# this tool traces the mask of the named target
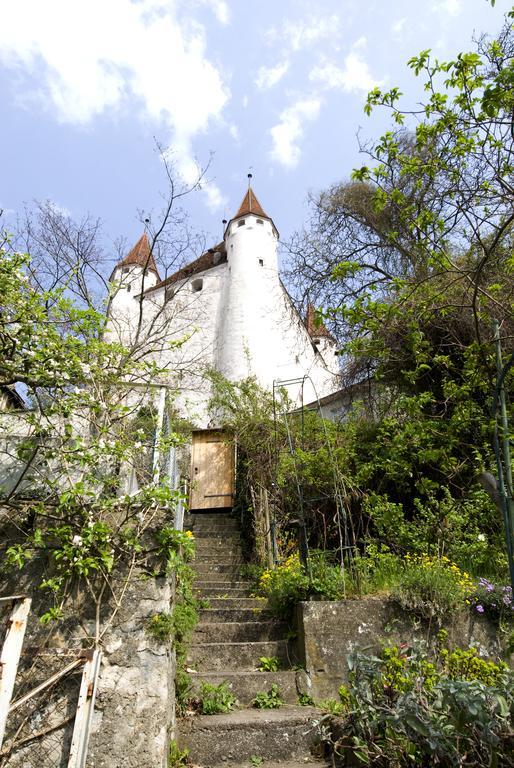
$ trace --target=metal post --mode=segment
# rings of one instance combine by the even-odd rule
[[[510,438],[504,381],[508,366],[503,366],[500,332],[498,320],[493,320],[495,347],[496,345],[497,385],[494,404],[495,428],[495,449],[498,472],[498,489],[503,510],[504,518],[509,570],[512,589],[514,590],[514,499],[512,469],[510,450]],[[499,407],[499,425],[498,422],[498,405]]]
[[[0,658],[0,747],[2,746],[9,709],[25,633],[32,599],[22,596],[0,598],[0,603],[15,602],[9,617],[7,630]]]
[[[160,477],[160,445],[159,445],[162,435],[164,418],[164,414],[166,398],[166,388],[162,386],[160,393],[156,427],[154,439],[153,456],[153,484],[158,484]]]

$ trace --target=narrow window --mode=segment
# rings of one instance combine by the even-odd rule
[[[131,284],[128,284],[127,287],[127,292],[131,292]]]
[[[167,288],[165,292],[165,301],[167,302],[171,300],[174,297],[175,293],[173,289],[169,288]]]
[[[259,264],[260,266],[264,266],[264,261],[263,259],[259,259]]]
[[[199,278],[201,279],[196,279],[191,282],[191,288],[192,292],[198,292],[202,290],[203,286],[203,279]]]
[[[245,224],[245,220],[243,219],[239,221],[237,226],[240,227],[244,226]]]

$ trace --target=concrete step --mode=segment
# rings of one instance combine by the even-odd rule
[[[228,589],[252,589],[253,587],[252,583],[247,581],[236,579],[226,579],[222,581],[218,580],[200,579],[197,577],[194,583],[195,588],[202,589],[207,589],[214,588],[219,589],[224,586]]]
[[[201,560],[203,556],[216,557],[220,561],[224,559],[222,555],[227,555],[231,556],[238,555],[242,556],[242,550],[239,540],[235,541],[231,541],[224,538],[216,539],[211,538],[207,539],[200,538],[195,540],[196,544],[196,558]]]
[[[209,601],[209,607],[212,608],[239,609],[249,609],[247,608],[263,609],[267,607],[267,602],[264,598],[236,597],[232,598],[211,598]]]
[[[238,521],[234,519],[214,520],[206,520],[198,519],[200,520],[195,520],[188,523],[184,526],[186,530],[190,530],[194,532],[198,531],[209,530],[225,532],[226,531],[240,531],[240,525]]]
[[[198,581],[240,581],[240,564],[235,563],[193,563],[193,570]]]
[[[260,757],[265,761],[273,760],[302,761],[309,757],[316,740],[316,733],[311,721],[320,714],[313,708],[286,706],[275,710],[246,709],[223,715],[201,716],[183,718],[179,723],[179,746],[189,748],[189,759],[196,765],[205,765],[213,767],[220,765],[235,767],[250,763],[252,755]]]
[[[277,684],[281,699],[287,704],[297,705],[299,692],[296,682],[296,671],[288,670],[273,672],[261,672],[253,671],[228,672],[224,673],[219,672],[203,673],[191,673],[190,677],[192,684],[193,693],[199,692],[202,681],[216,686],[225,682],[230,690],[237,699],[239,705],[246,706],[250,705],[257,693],[270,690],[272,684]]]
[[[220,586],[214,587],[199,587],[195,583],[195,593],[202,598],[218,598],[229,597],[234,598],[239,597],[243,598],[250,597],[252,590],[247,587],[243,588],[232,587],[229,582],[228,586],[225,582],[220,582]]]
[[[197,624],[192,637],[192,642],[196,644],[203,642],[249,642],[275,640],[283,639],[287,631],[287,623],[270,620],[266,621],[221,622],[201,622]]]
[[[287,668],[292,666],[292,654],[287,641],[282,640],[274,641],[239,642],[229,643],[218,642],[208,643],[191,643],[187,653],[187,665],[198,672],[213,672],[219,670],[228,670],[232,671],[245,670],[256,670],[261,656],[274,656],[279,658],[282,667]]]
[[[207,624],[215,623],[220,624],[226,623],[255,622],[269,621],[273,619],[273,615],[266,608],[254,607],[241,609],[233,607],[226,608],[224,607],[212,607],[212,600],[210,602],[211,607],[200,610],[200,622]]]
[[[216,540],[220,539],[227,541],[240,543],[241,537],[239,530],[230,528],[231,529],[221,528],[206,528],[195,526],[192,532],[196,540],[205,539]]]

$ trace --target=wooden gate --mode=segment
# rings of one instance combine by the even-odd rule
[[[189,506],[190,510],[203,510],[219,508],[232,508],[235,489],[235,449],[234,442],[227,433],[221,430],[203,430],[193,432],[192,442],[191,487]]]

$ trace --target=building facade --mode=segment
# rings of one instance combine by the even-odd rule
[[[217,426],[206,408],[211,393],[208,371],[215,370],[233,382],[252,376],[267,390],[283,381],[293,408],[326,396],[340,389],[338,360],[335,341],[322,324],[317,324],[314,309],[310,307],[305,320],[300,317],[280,278],[277,256],[278,232],[272,218],[267,216],[250,186],[235,216],[226,223],[223,241],[165,279],[161,279],[146,234],[115,268],[111,279],[115,289],[109,305],[109,332],[116,338],[135,349],[155,356],[160,366],[170,371],[166,381],[176,389],[178,410],[199,428]]]

